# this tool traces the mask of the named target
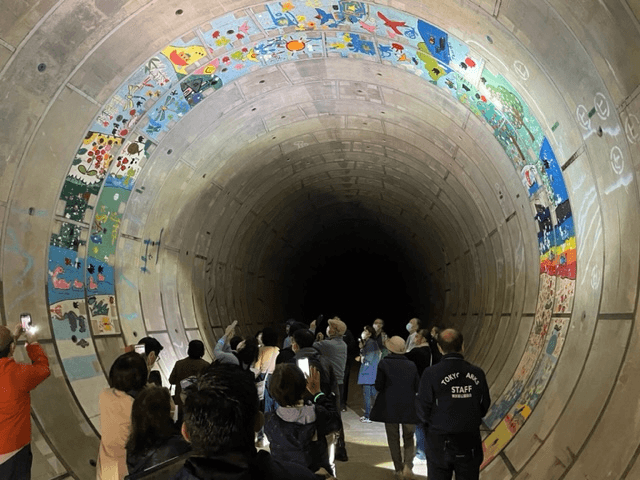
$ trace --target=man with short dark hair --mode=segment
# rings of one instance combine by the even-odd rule
[[[27,341],[26,347],[27,353],[32,362],[32,365],[16,363],[13,357],[17,342],[23,331],[22,324],[17,324],[12,333],[6,326],[0,326],[0,479],[31,479],[32,454],[30,445],[31,435],[30,404],[30,391],[34,389],[50,375],[48,359],[44,351],[37,341],[34,330],[29,328],[25,333]]]
[[[321,389],[325,395],[335,399],[335,393],[338,389],[336,377],[330,359],[323,355],[316,349],[313,346],[315,338],[314,334],[310,331],[306,329],[298,329],[294,334],[292,338],[292,348],[295,355],[287,362],[296,364],[300,360],[305,358],[309,360],[309,364],[315,368],[320,372],[321,382]]]
[[[262,416],[259,411],[259,401],[255,384],[251,377],[247,375],[236,365],[215,362],[199,376],[197,382],[186,389],[187,396],[184,407],[185,413],[182,431],[184,438],[192,444],[194,455],[186,461],[184,466],[172,479],[177,480],[221,480],[226,479],[259,480],[316,480],[331,477],[325,471],[317,475],[303,466],[275,461],[266,450],[257,451],[254,445],[254,434],[262,426]]]
[[[162,383],[160,372],[156,370],[152,371],[152,369],[156,362],[161,352],[164,348],[157,339],[150,337],[143,337],[138,343],[138,345],[145,345],[145,353],[142,355],[145,359],[149,373],[149,382],[161,387]]]
[[[457,480],[477,480],[479,476],[479,468],[483,460],[482,442],[479,429],[482,419],[486,414],[491,403],[489,390],[483,370],[465,361],[463,355],[463,335],[455,329],[446,329],[438,335],[438,347],[443,356],[439,363],[424,370],[420,383],[417,401],[418,416],[425,425],[426,436],[425,447],[429,476],[430,480],[451,480],[454,472]]]
[[[281,349],[276,359],[276,365],[283,363],[287,363],[296,355],[292,348],[293,337],[296,331],[303,329],[308,331],[308,326],[301,322],[293,322],[288,328],[288,346]]]

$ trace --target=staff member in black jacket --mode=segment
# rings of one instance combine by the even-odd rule
[[[451,480],[454,472],[457,480],[479,480],[479,468],[483,460],[482,444],[479,427],[490,406],[490,397],[489,390],[483,370],[465,361],[463,355],[463,335],[454,329],[448,329],[441,332],[438,337],[438,347],[444,356],[438,364],[425,369],[421,378],[417,402],[418,417],[425,424],[426,436],[426,453],[429,476],[430,480]]]

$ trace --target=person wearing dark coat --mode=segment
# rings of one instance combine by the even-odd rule
[[[330,360],[313,347],[315,337],[313,333],[306,329],[299,329],[294,334],[292,340],[292,346],[294,353],[294,357],[290,359],[287,363],[297,364],[298,361],[305,358],[309,360],[309,364],[318,370],[321,376],[321,390],[328,396],[335,399],[334,392],[338,389],[337,380]]]
[[[269,439],[271,455],[277,460],[290,462],[305,466],[313,471],[323,468],[331,472],[326,436],[340,429],[341,425],[340,415],[333,399],[329,399],[320,391],[320,373],[315,367],[310,367],[310,374],[307,379],[300,368],[293,364],[281,364],[275,368],[269,389],[279,405],[275,412],[268,412],[265,416],[265,433]],[[312,400],[303,400],[305,392],[311,393]]]
[[[199,340],[191,340],[188,346],[188,357],[181,360],[177,361],[169,376],[169,384],[176,385],[174,401],[179,410],[178,419],[178,424],[182,423],[183,414],[182,409],[181,390],[181,382],[187,378],[192,376],[196,376],[211,364],[201,358],[204,356],[205,350],[203,342]]]
[[[171,397],[168,389],[150,385],[140,391],[133,403],[131,415],[131,432],[126,447],[127,466],[129,475],[140,473],[147,469],[188,452],[191,448],[180,434],[179,429],[174,426],[171,414]]]
[[[292,341],[294,333],[298,330],[303,329],[307,330],[308,326],[301,322],[293,322],[288,329],[288,333],[289,341],[287,347],[281,349],[276,359],[276,365],[289,362],[296,355],[292,348]]]
[[[418,371],[418,376],[421,378],[423,372],[427,367],[431,366],[432,358],[431,350],[428,343],[429,333],[425,328],[416,332],[414,343],[414,347],[411,351],[406,353],[406,357],[415,363]],[[425,436],[424,425],[419,422],[416,426],[416,458],[423,461],[426,460],[425,447]]]
[[[425,370],[420,381],[417,408],[420,419],[425,425],[426,436],[425,447],[430,480],[451,480],[454,473],[457,480],[478,480],[480,467],[484,456],[480,428],[481,423],[491,404],[490,394],[484,371],[468,362],[463,357],[463,335],[455,329],[446,329],[438,335],[438,345],[443,356],[439,363]]]
[[[350,375],[355,358],[359,355],[359,348],[358,343],[349,329],[347,329],[343,337],[343,341],[347,344],[347,358],[344,372],[343,389],[343,394],[341,397],[341,412],[347,412],[347,402],[349,391]]]
[[[413,478],[414,439],[415,427],[419,420],[416,411],[416,394],[418,390],[419,380],[416,365],[404,356],[405,342],[400,336],[393,336],[386,341],[385,346],[390,353],[379,362],[375,384],[375,388],[379,392],[370,417],[371,421],[384,422],[389,447],[397,478]],[[400,423],[402,427],[402,432],[404,447],[404,462],[400,442]]]
[[[432,355],[432,360],[431,365],[434,365],[438,363],[442,357],[442,355],[438,348],[437,340],[441,329],[437,326],[433,326],[431,330],[430,334],[427,338]]]
[[[186,440],[191,442],[194,454],[186,461],[182,469],[174,476],[172,480],[316,480],[332,478],[326,471],[313,472],[304,466],[277,461],[265,450],[257,451],[254,445],[254,434],[262,424],[256,385],[252,378],[236,365],[228,363],[215,362],[197,378],[196,383],[186,388],[185,419],[182,428],[182,434]]]

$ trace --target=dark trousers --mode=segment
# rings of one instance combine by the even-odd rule
[[[425,451],[427,459],[428,476],[430,480],[451,480],[455,471],[455,480],[479,480],[479,468],[483,460],[482,442],[479,434],[471,433],[448,435],[431,433],[427,431],[425,441]]]
[[[350,372],[351,372],[353,361],[354,360],[348,357],[347,360],[345,369],[344,373],[343,388],[343,394],[341,397],[341,404],[340,406],[342,410],[347,404],[349,389]]]
[[[385,423],[385,429],[389,448],[394,466],[396,472],[401,472],[406,465],[409,469],[413,469],[413,462],[415,451],[414,439],[415,425],[406,424],[402,424],[402,429],[403,449],[400,444],[400,424],[394,423]],[[403,457],[403,451],[404,449],[404,460]]]
[[[31,469],[33,458],[30,444],[28,444],[19,451],[19,452],[4,463],[0,465],[0,479],[25,480],[31,480]]]
[[[336,435],[336,459],[340,461],[346,461],[347,454],[346,451],[346,447],[344,430],[343,425],[340,430]],[[338,389],[336,401],[338,412],[341,416],[340,409],[341,399],[343,394],[343,390],[344,384],[338,385]]]

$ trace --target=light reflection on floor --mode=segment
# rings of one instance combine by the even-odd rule
[[[384,424],[379,422],[367,423],[360,423],[359,418],[363,412],[356,407],[356,412],[350,408],[342,414],[349,462],[337,462],[337,479],[342,480],[378,480],[394,478],[394,468],[387,443]],[[426,463],[414,460],[413,471],[416,479],[427,480]]]

